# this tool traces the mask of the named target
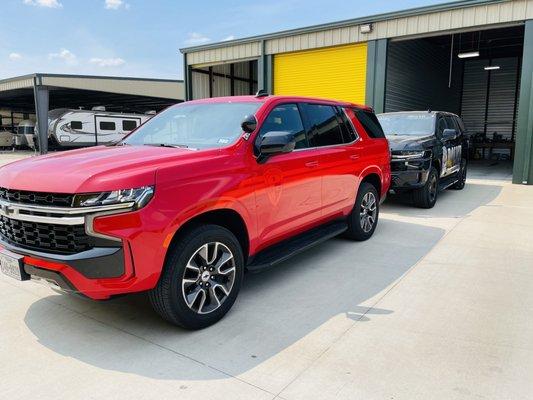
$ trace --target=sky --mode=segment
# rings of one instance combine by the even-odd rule
[[[345,1],[293,0],[225,0],[178,1],[168,0],[1,0],[0,23],[2,30],[0,37],[0,79],[38,72],[45,73],[77,74],[182,79],[183,68],[180,48],[227,40],[295,28],[445,2],[441,0],[360,0]]]

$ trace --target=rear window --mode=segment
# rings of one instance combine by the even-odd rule
[[[363,126],[369,137],[374,138],[386,138],[382,128],[380,123],[374,113],[369,111],[354,109],[354,113],[359,121]]]
[[[311,126],[311,130],[309,133],[309,140],[312,147],[317,147],[341,144],[343,143],[343,139],[341,129],[337,117],[337,112],[335,108],[328,105],[310,104],[306,104],[305,107],[308,118]]]

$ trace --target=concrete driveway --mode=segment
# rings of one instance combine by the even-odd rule
[[[217,325],[198,332],[187,332],[164,323],[152,313],[144,294],[98,303],[58,294],[43,286],[0,278],[0,398],[13,399],[274,399],[531,399],[533,388],[533,223],[533,187],[511,185],[508,180],[509,171],[489,173],[477,170],[463,192],[445,191],[434,210],[418,210],[398,200],[385,203],[376,235],[366,243],[355,243],[339,238],[327,242],[270,271],[246,277],[243,289],[231,313]]]

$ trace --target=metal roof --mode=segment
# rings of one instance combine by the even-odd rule
[[[179,50],[183,53],[212,49],[266,40],[289,36],[315,32],[330,29],[379,22],[398,18],[409,17],[430,13],[471,7],[496,3],[508,2],[510,0],[460,0],[455,1],[391,12],[328,23],[293,29],[238,39],[182,48]]]
[[[84,75],[73,75],[38,73],[9,78],[0,80],[0,92],[32,88],[36,85],[48,86],[52,88],[75,89],[130,95],[155,97],[179,100],[184,100],[184,86],[182,80],[159,79],[127,77],[96,76]]]

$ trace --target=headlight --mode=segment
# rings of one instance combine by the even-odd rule
[[[145,186],[134,189],[128,189],[97,193],[76,195],[74,201],[74,207],[94,207],[117,204],[128,203],[134,203],[132,208],[137,209],[144,207],[150,200],[153,196],[154,192],[154,186]]]
[[[393,151],[392,154],[392,159],[395,160],[420,159],[421,158],[429,158],[431,154],[431,151],[417,150],[413,150],[415,151]]]

